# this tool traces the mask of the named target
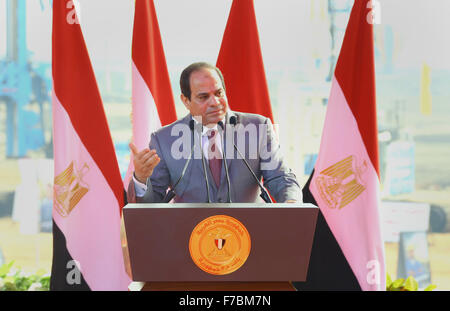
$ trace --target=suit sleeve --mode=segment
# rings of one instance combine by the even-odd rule
[[[155,149],[157,153],[160,158],[160,162],[154,169],[151,177],[147,179],[146,186],[147,184],[147,189],[144,196],[140,197],[136,195],[135,186],[133,180],[130,182],[127,195],[129,199],[135,199],[131,202],[144,203],[160,203],[162,202],[170,183],[170,178],[169,174],[159,141],[157,137],[154,132],[151,136],[151,138],[149,146],[150,150]]]
[[[302,192],[295,175],[287,166],[282,156],[279,144],[270,119],[266,118],[262,131],[260,131],[260,168],[264,181],[264,185],[276,201],[281,203],[287,200],[295,200],[298,202],[302,202]]]

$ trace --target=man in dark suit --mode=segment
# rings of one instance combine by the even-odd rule
[[[183,118],[152,133],[149,148],[139,151],[131,142],[130,147],[134,155],[135,172],[127,193],[129,202],[164,202],[168,188],[174,189],[175,195],[174,202],[229,202],[257,202],[259,186],[241,158],[234,149],[233,142],[237,145],[257,177],[264,180],[264,185],[277,202],[302,202],[302,193],[295,176],[283,161],[280,150],[270,119],[254,114],[236,112],[229,110],[222,73],[219,69],[207,63],[194,63],[186,68],[181,75],[180,84],[182,93],[180,98],[190,113]],[[190,157],[190,163],[186,164]]]

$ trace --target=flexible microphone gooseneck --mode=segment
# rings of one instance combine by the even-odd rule
[[[206,186],[208,203],[211,203],[209,187],[209,181],[207,176],[207,172],[206,168],[205,159],[203,151],[203,144],[202,139],[203,125],[201,125],[200,130],[201,128],[200,136],[200,146],[201,150],[202,162],[204,174]]]
[[[225,134],[225,127],[222,121],[219,121],[218,124],[222,129],[223,131],[222,143],[223,149],[222,147],[223,159],[224,167],[226,175],[228,191],[228,202],[226,203],[232,203],[231,196],[231,188],[229,175],[227,161],[226,162],[226,157]]]
[[[260,197],[267,203],[274,203],[268,194],[268,193],[257,177],[256,175],[248,163],[245,158],[237,147],[233,140],[233,144],[235,149],[238,153],[244,162],[246,166],[251,173],[261,190],[261,192]],[[229,123],[233,125],[234,128],[238,122],[236,116],[231,116],[229,122]],[[234,138],[234,133],[232,137]]]
[[[188,166],[192,158],[194,147],[195,147],[194,142],[194,127],[195,123],[193,119],[189,122],[189,126],[191,131],[191,146],[192,144],[190,155],[183,168],[181,176],[178,179],[174,185],[166,194],[163,200],[164,203],[167,203],[171,201],[175,196],[176,195],[174,190],[178,184],[184,176]]]

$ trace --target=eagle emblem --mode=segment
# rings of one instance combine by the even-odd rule
[[[66,169],[54,178],[54,203],[56,211],[63,217],[68,216],[74,208],[89,190],[89,186],[83,181],[83,176],[88,172],[89,168],[85,162],[80,170],[76,170],[73,160]]]
[[[328,207],[334,209],[336,208],[341,209],[357,198],[366,188],[364,184],[362,176],[366,171],[368,166],[366,160],[363,160],[359,165],[355,156],[351,155],[320,172],[319,176],[316,178],[315,183],[319,191],[321,197]]]

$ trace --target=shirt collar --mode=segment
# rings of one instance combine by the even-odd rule
[[[214,130],[218,131],[218,124],[216,124],[212,127],[208,127],[204,126],[202,128],[202,136],[207,136],[209,131]],[[199,125],[200,124],[196,119],[191,116],[195,123],[195,125]],[[225,116],[221,121],[225,124]]]

